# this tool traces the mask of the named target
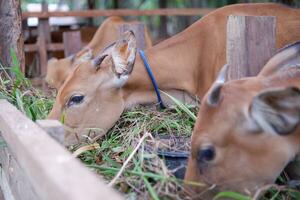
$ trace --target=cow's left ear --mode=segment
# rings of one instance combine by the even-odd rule
[[[227,76],[229,67],[228,64],[225,64],[221,69],[218,74],[217,78],[216,79],[212,85],[208,92],[207,99],[207,104],[210,106],[216,107],[219,103],[221,99],[221,90],[224,84],[228,79],[228,77]]]
[[[128,77],[131,73],[132,72],[136,56],[137,47],[136,40],[134,33],[131,31],[125,31],[121,36],[118,41],[117,40],[115,44],[113,47],[112,52],[112,56],[113,64],[112,69],[115,74],[118,78],[124,77]]]
[[[286,135],[290,134],[296,129],[300,122],[300,92],[299,88],[293,87],[290,87],[282,89],[276,89],[265,91],[255,96],[249,108],[250,116],[259,127],[262,130],[266,133],[277,134],[282,135]]]
[[[93,50],[90,48],[86,48],[84,49],[76,55],[77,59],[81,62],[88,61],[92,59],[93,57]]]

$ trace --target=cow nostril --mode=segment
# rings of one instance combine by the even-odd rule
[[[215,157],[215,148],[213,146],[209,145],[209,146],[202,147],[199,151],[198,153],[198,157],[197,158],[198,162],[202,163],[206,163],[212,161]]]

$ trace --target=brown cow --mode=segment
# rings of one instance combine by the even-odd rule
[[[96,59],[79,64],[69,76],[58,92],[55,103],[51,112],[48,118],[55,119],[59,119],[64,112],[65,120],[65,124],[74,128],[89,128],[96,127],[102,129],[104,133],[116,122],[124,110],[134,105],[157,101],[152,84],[146,71],[140,56],[135,56],[136,49],[135,38],[131,33],[127,33],[124,37],[117,41],[115,45],[109,47],[99,54]],[[230,15],[273,15],[277,17],[277,47],[281,47],[286,44],[291,43],[300,39],[300,11],[276,4],[238,4],[224,7],[209,14],[198,21],[182,32],[169,39],[164,41],[145,51],[159,86],[162,90],[178,89],[202,97],[212,84],[221,66],[225,64],[226,27],[227,17]]]
[[[118,27],[123,24],[133,24],[138,22],[136,21],[126,22],[123,18],[115,16],[114,17],[110,17],[103,21],[103,22],[96,32],[91,41],[79,52],[75,55],[66,58],[60,59],[53,58],[48,61],[46,78],[46,82],[52,87],[59,89],[61,85],[62,85],[66,78],[73,68],[72,66],[77,62],[82,62],[91,59],[101,51],[104,47],[117,40],[119,33]],[[152,41],[149,33],[147,28],[145,26],[145,34],[146,48],[152,47]]]
[[[185,180],[190,181],[202,182],[212,185],[216,184],[214,190],[209,191],[212,193],[218,190],[232,190],[247,193],[252,193],[264,185],[273,183],[285,167],[300,151],[300,41],[281,50],[274,56],[269,61],[258,76],[231,81],[224,83],[226,70],[222,70],[221,74],[216,82],[204,98],[198,116],[192,137],[192,147]]]

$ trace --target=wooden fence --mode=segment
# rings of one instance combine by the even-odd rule
[[[46,19],[50,17],[65,17],[69,16],[76,17],[88,17],[111,16],[158,16],[156,15],[165,16],[201,16],[205,15],[214,10],[215,9],[209,8],[191,8],[183,9],[170,8],[166,9],[157,9],[147,10],[125,9],[112,9],[94,10],[72,11],[62,12],[58,11],[54,12],[49,12],[45,10],[41,12],[24,12],[22,15],[23,19],[25,19],[31,17],[45,18]]]
[[[52,43],[51,38],[49,20],[50,17],[64,17],[68,16],[77,17],[88,17],[111,16],[144,16],[146,15],[151,16],[155,16],[159,15],[164,16],[201,16],[205,15],[214,10],[209,8],[185,9],[163,9],[145,10],[123,9],[116,9],[94,10],[72,11],[62,12],[58,11],[54,12],[48,12],[48,6],[45,2],[42,5],[42,12],[24,12],[21,18],[26,19],[30,17],[35,17],[39,18],[38,29],[38,39],[36,44],[26,44],[24,48],[25,48],[25,52],[38,52],[40,61],[39,64],[40,77],[43,78],[46,73],[46,68],[48,57],[47,53],[53,51],[60,51],[69,52],[73,53],[75,49],[70,49],[65,43],[75,43],[70,41],[77,41],[81,38],[77,33],[76,37],[72,32],[65,32],[63,35],[64,43]]]

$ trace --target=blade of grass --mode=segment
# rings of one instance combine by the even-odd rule
[[[190,109],[186,106],[184,104],[174,97],[163,91],[160,91],[168,97],[180,108],[187,114],[195,121],[196,121],[196,117],[197,118],[195,114],[189,110]]]
[[[148,132],[146,132],[140,140],[139,142],[133,151],[126,160],[118,173],[114,178],[108,185],[109,186],[113,186],[117,180],[121,175],[122,173],[125,169],[127,165],[133,157],[145,139],[146,138],[151,134]]]
[[[227,199],[229,198],[235,200],[251,200],[251,198],[242,194],[234,192],[228,191],[224,191],[226,192],[221,192],[216,195],[213,199],[213,200],[224,199],[224,198]]]
[[[142,178],[147,189],[151,197],[155,200],[159,200],[158,194],[156,193],[154,189],[151,185],[147,178],[146,177],[142,175]],[[136,166],[136,168],[137,172],[142,173],[143,173],[142,168],[141,170],[140,163],[142,162],[137,162],[137,160],[133,159],[135,160],[133,160]]]

